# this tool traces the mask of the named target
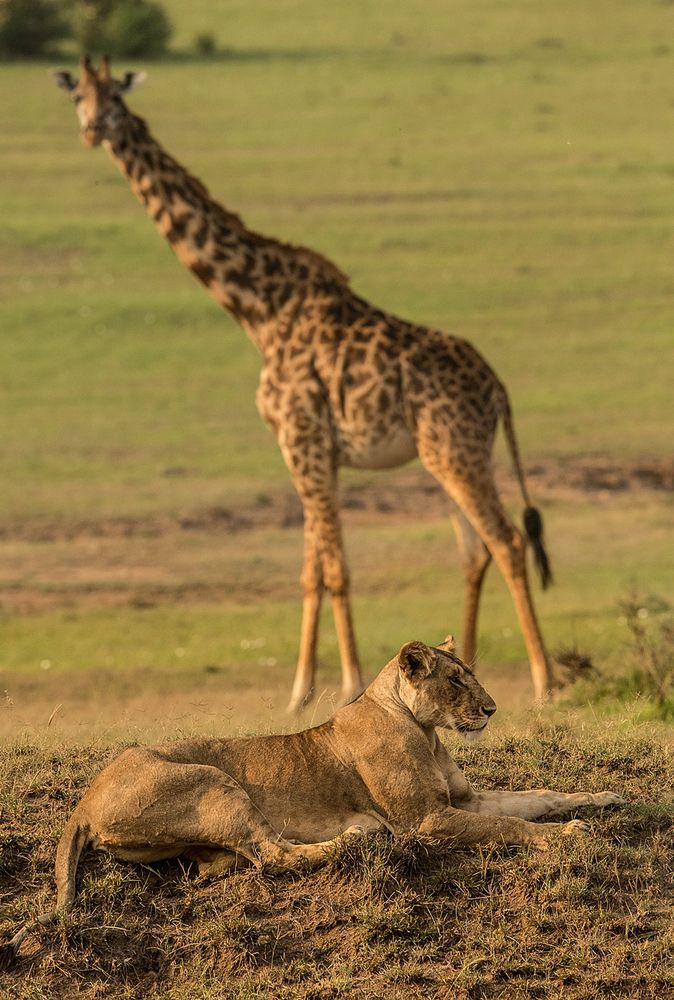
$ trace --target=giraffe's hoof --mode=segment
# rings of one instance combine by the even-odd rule
[[[313,698],[313,689],[305,694],[297,695],[293,694],[287,706],[286,713],[292,716],[296,716],[300,714],[304,708],[306,708]]]
[[[351,703],[357,699],[364,690],[364,686],[361,685],[357,687],[341,691],[339,702],[339,707],[342,707]]]

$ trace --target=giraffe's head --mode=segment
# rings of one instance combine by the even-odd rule
[[[145,79],[145,73],[126,72],[122,80],[111,78],[109,57],[104,56],[98,71],[93,68],[89,57],[85,56],[81,59],[79,80],[74,79],[68,70],[53,71],[57,85],[70,93],[75,104],[80,124],[80,131],[83,141],[90,146],[97,146],[105,139],[110,139],[121,126],[127,112],[122,97]]]

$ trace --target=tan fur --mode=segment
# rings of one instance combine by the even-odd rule
[[[436,726],[467,734],[482,732],[496,707],[468,666],[454,655],[450,641],[437,648],[409,641],[356,701],[342,708],[325,724],[295,734],[231,739],[196,739],[128,749],[98,775],[66,824],[56,855],[57,913],[74,899],[76,870],[81,850],[88,845],[129,861],[151,862],[181,855],[199,862],[200,873],[219,874],[253,861],[286,870],[302,862],[321,863],[340,836],[385,828],[395,835],[415,830],[458,846],[501,843],[546,847],[550,833],[583,829],[579,822],[534,824],[529,820],[590,805],[604,806],[622,801],[613,792],[565,794],[546,790],[475,792],[440,740]],[[5,947],[5,961],[17,948],[34,924],[23,927]],[[44,924],[54,915],[38,918]]]

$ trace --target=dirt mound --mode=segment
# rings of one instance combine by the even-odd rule
[[[0,541],[16,540],[46,542],[84,538],[152,538],[175,532],[206,531],[230,534],[264,527],[289,528],[302,524],[302,509],[298,497],[288,489],[252,502],[146,515],[83,519],[60,517],[35,517],[19,522],[0,524]],[[538,501],[567,498],[575,494],[587,494],[606,499],[611,495],[631,491],[674,491],[674,459],[647,459],[621,464],[608,457],[591,456],[540,463],[526,469],[530,492]],[[447,511],[446,494],[421,467],[414,466],[345,485],[341,492],[341,505],[347,519],[372,521],[384,516],[406,520],[444,517]],[[496,475],[499,487],[507,501],[519,496],[516,481],[507,469],[498,467]]]
[[[511,1000],[548,996],[650,998],[670,996],[671,970],[667,931],[672,914],[671,815],[658,801],[662,788],[672,786],[671,761],[659,746],[626,736],[612,745],[592,737],[584,744],[548,731],[533,739],[508,740],[485,751],[464,749],[460,760],[474,782],[493,787],[511,780],[519,787],[538,783],[615,788],[640,803],[593,816],[590,838],[555,844],[545,853],[503,847],[484,852],[456,850],[412,836],[398,843],[381,835],[342,844],[322,869],[285,875],[249,870],[209,883],[196,882],[191,868],[176,861],[147,866],[117,862],[105,854],[86,853],[82,860],[79,893],[72,910],[57,923],[26,940],[17,968],[4,975],[0,992],[5,997],[157,998],[201,997],[215,1000],[272,997],[282,1000],[385,1000],[407,997],[460,1000],[490,997]],[[0,770],[5,795],[0,822],[0,936],[5,937],[30,913],[45,911],[53,901],[54,836],[107,754],[102,750],[68,748],[64,755],[23,744],[7,748]]]

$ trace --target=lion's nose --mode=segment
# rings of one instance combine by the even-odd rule
[[[494,714],[496,710],[496,706],[492,704],[493,705],[481,705],[481,713],[489,718]]]

